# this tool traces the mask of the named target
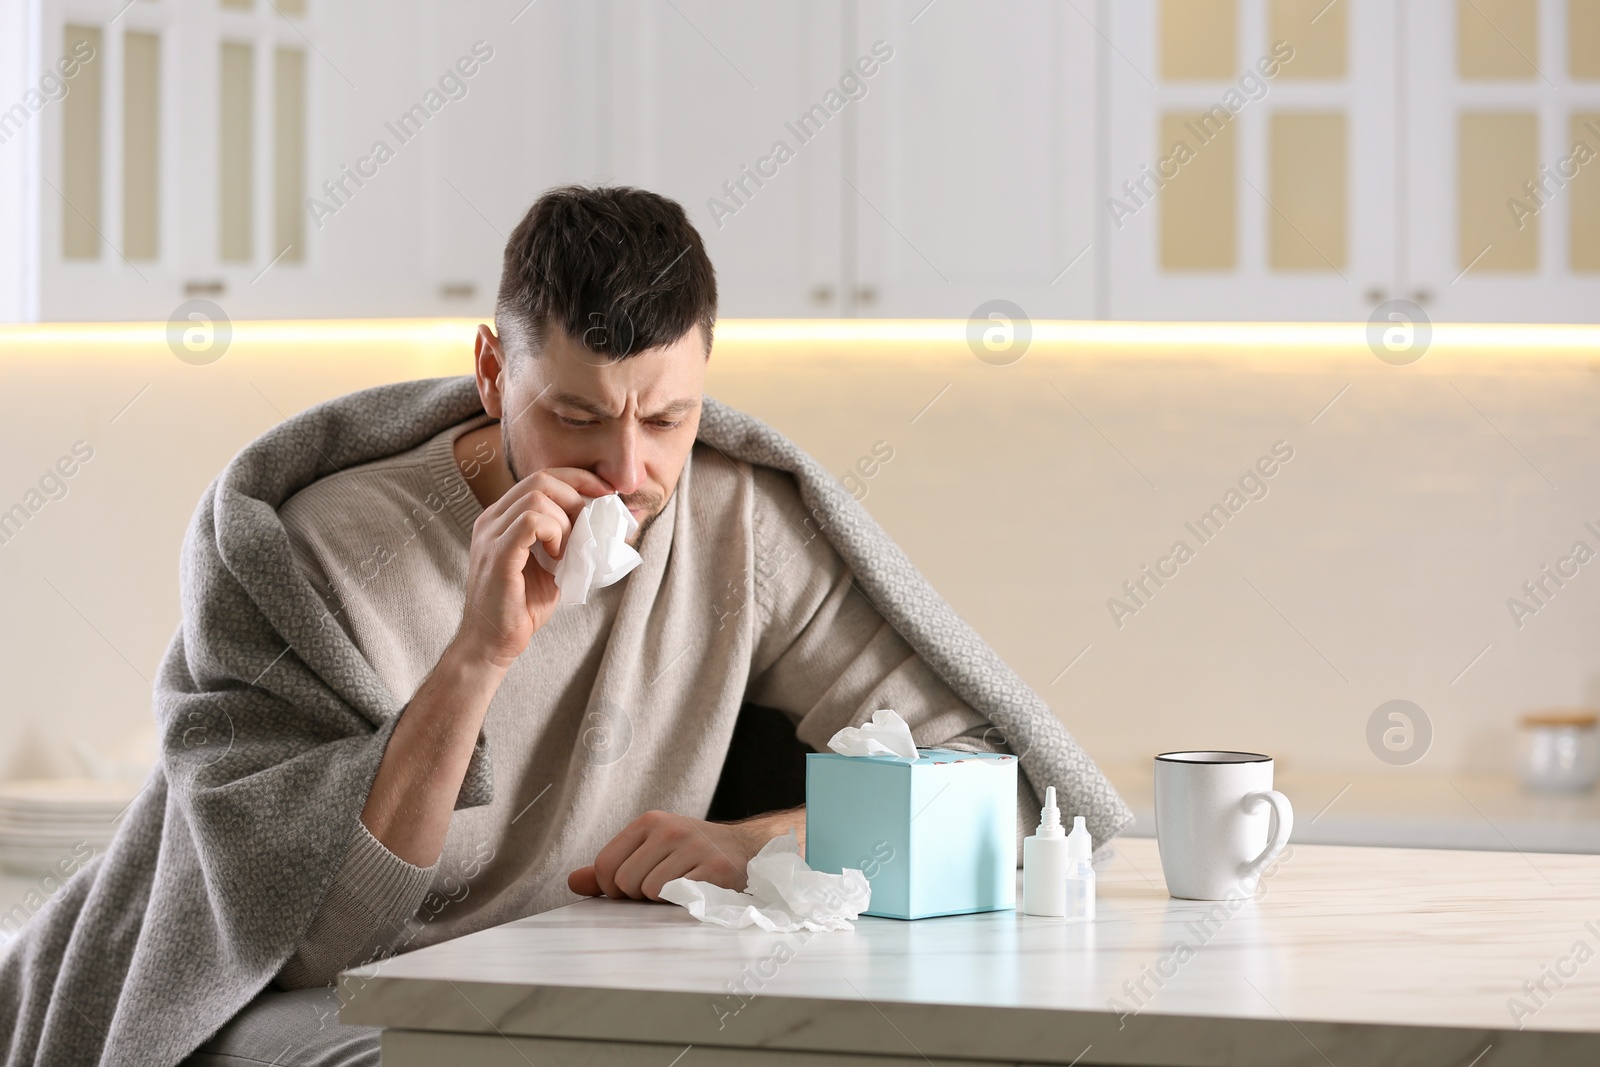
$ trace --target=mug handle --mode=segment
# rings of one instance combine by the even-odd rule
[[[1271,807],[1272,814],[1269,841],[1263,852],[1255,859],[1246,865],[1241,872],[1241,882],[1255,883],[1264,869],[1281,854],[1287,845],[1293,826],[1293,809],[1285,793],[1275,790],[1248,793],[1241,802],[1248,808],[1255,808],[1260,801],[1266,801]]]

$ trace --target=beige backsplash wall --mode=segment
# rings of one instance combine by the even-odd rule
[[[1600,379],[1583,358],[1522,352],[1456,353],[1441,344],[1410,368],[1379,363],[1347,326],[1353,345],[1245,354],[1226,348],[1111,348],[1041,341],[1016,365],[989,366],[955,343],[759,344],[724,322],[707,391],[773,422],[841,477],[875,449],[894,453],[864,484],[866,505],[953,604],[1051,704],[1096,757],[1111,766],[1142,762],[1158,750],[1199,746],[1263,749],[1293,768],[1349,774],[1449,774],[1510,769],[1518,712],[1600,699],[1600,560],[1588,565],[1518,630],[1505,602],[1581,538],[1600,551],[1600,481],[1593,444],[1600,436]],[[334,343],[240,324],[226,358],[207,367],[179,363],[158,339],[113,351],[104,337],[42,347],[8,338],[0,380],[0,507],[9,507],[79,438],[96,454],[0,553],[0,774],[74,773],[73,740],[113,748],[149,725],[149,681],[178,621],[176,562],[185,526],[204,488],[240,447],[283,417],[325,398],[385,380],[468,371],[470,325],[429,326],[409,342],[381,330]],[[1381,702],[1415,700],[1433,722],[1432,751],[1404,772],[1381,763],[1366,746],[1366,720]],[[1208,545],[1185,529],[1280,440],[1295,453]],[[1105,604],[1182,537],[1197,553],[1119,630]]]
[[[1518,630],[1505,602],[1581,539],[1599,552],[1600,486],[1594,444],[1600,434],[1600,378],[1583,362],[1431,354],[1413,367],[1389,367],[1364,351],[1335,355],[1097,358],[1040,351],[1007,368],[985,365],[965,353],[871,365],[719,367],[712,392],[771,419],[841,475],[882,440],[895,455],[867,482],[864,502],[952,603],[1042,695],[1097,758],[1111,765],[1141,763],[1160,750],[1218,746],[1270,752],[1286,767],[1354,774],[1399,773],[1368,750],[1367,721],[1379,704],[1401,697],[1420,705],[1434,728],[1431,750],[1405,773],[1448,774],[1513,768],[1516,715],[1531,708],[1600,700],[1600,559],[1586,566]],[[1207,544],[1186,529],[1280,441],[1293,455]],[[1119,628],[1106,603],[1182,538],[1196,554]]]

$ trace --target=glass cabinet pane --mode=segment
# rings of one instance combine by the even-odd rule
[[[1160,11],[1160,36],[1161,78],[1171,81],[1206,80],[1230,80],[1237,76],[1237,0],[1162,0]]]
[[[253,48],[249,44],[223,42],[220,49],[219,108],[220,116],[219,149],[220,258],[226,261],[248,261],[252,255],[254,67]]]
[[[154,260],[159,253],[160,38],[154,34],[129,32],[124,37],[123,144],[123,254],[134,260]]]
[[[272,254],[282,256],[281,262],[302,262],[304,257],[306,126],[305,97],[305,53],[299,49],[280,48],[275,51],[274,89],[274,154],[273,165],[274,243]]]
[[[1233,270],[1236,259],[1236,123],[1217,118],[1228,114],[1222,109],[1210,113],[1165,113],[1161,121],[1163,156],[1169,154],[1179,142],[1187,146],[1191,156],[1165,184],[1159,199],[1161,260],[1162,270]]]
[[[103,48],[102,31],[97,27],[70,24],[64,27],[63,55],[77,59],[80,67],[63,102],[61,194],[65,202],[62,206],[62,254],[65,259],[99,259],[101,250],[103,159],[103,97],[102,84]]]
[[[1457,63],[1459,76],[1465,79],[1496,79],[1525,80],[1537,77],[1538,37],[1538,0],[1457,0]]]
[[[1346,266],[1347,202],[1347,141],[1345,116],[1341,113],[1281,112],[1272,116],[1270,127],[1270,170],[1269,261],[1272,269],[1340,271]]]
[[[1470,112],[1461,114],[1458,127],[1458,205],[1459,215],[1458,268],[1478,272],[1531,272],[1538,268],[1539,228],[1537,217],[1517,217],[1508,207],[1508,202],[1525,195],[1524,185],[1537,173],[1538,120],[1536,114],[1509,112]]]

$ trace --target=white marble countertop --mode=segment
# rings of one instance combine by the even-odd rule
[[[1600,1061],[1600,928],[1600,856],[1295,845],[1264,882],[1256,899],[1233,906],[1172,900],[1165,891],[1154,840],[1132,838],[1100,873],[1099,920],[1074,926],[1011,911],[913,921],[864,918],[853,932],[777,935],[704,926],[673,905],[593,899],[392,959],[350,976],[341,985],[343,1021],[413,1030],[810,1052],[1050,1063],[1200,1065],[1297,1064],[1593,1064]]]

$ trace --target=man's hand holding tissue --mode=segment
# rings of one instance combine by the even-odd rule
[[[453,644],[469,654],[480,656],[504,672],[523,651],[536,631],[547,623],[561,600],[554,574],[534,560],[535,544],[556,560],[562,557],[577,519],[590,499],[613,494],[612,488],[593,472],[576,468],[552,468],[529,474],[486,508],[475,521],[470,549],[464,617]]]
[[[535,544],[557,559],[566,551],[575,522],[590,498],[609,495],[615,490],[591,470],[562,467],[540,470],[513,484],[476,518],[471,538],[463,618],[457,633],[404,710],[390,737],[360,818],[370,833],[399,858],[419,867],[430,867],[441,854],[455,803],[486,712],[508,669],[552,616],[561,600],[555,577],[533,557]]]
[[[736,823],[711,823],[661,811],[649,811],[637,818],[601,850],[593,864],[571,872],[567,881],[572,891],[585,896],[661,900],[661,889],[666,883],[681,876],[735,890],[745,890],[748,862],[772,839],[794,830],[803,847],[804,807],[752,817]]]

